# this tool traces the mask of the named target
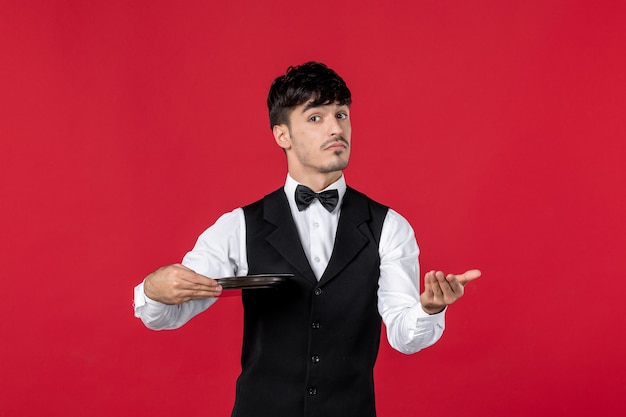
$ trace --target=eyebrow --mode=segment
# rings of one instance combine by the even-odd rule
[[[312,100],[310,100],[304,107],[302,111],[302,113],[304,113],[310,109],[313,108],[321,107],[323,105],[321,104],[317,104]]]

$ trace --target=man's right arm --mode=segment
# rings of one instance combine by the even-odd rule
[[[210,307],[221,293],[222,289],[212,277],[220,277],[247,274],[247,258],[245,244],[245,221],[242,209],[237,209],[232,212],[225,214],[199,237],[193,249],[185,257],[182,264],[175,264],[160,268],[147,276],[144,281],[135,287],[134,298],[135,316],[141,319],[147,327],[154,330],[173,329],[180,327],[196,315]]]

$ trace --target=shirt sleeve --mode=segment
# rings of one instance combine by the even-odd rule
[[[241,275],[246,275],[248,269],[245,241],[245,219],[242,208],[239,208],[222,216],[210,227],[200,235],[193,249],[184,256],[182,264],[198,274],[213,278]],[[216,302],[218,298],[210,298],[190,301],[177,305],[168,305],[150,299],[144,294],[143,282],[134,288],[134,305],[135,317],[140,318],[147,328],[155,330],[176,329],[188,322],[191,318],[204,311]]]
[[[379,252],[381,261],[378,296],[378,308],[387,330],[388,341],[393,348],[405,354],[415,353],[435,343],[441,336],[445,327],[445,310],[439,314],[430,315],[423,311],[419,300],[420,280],[420,273],[418,260],[419,250],[413,230],[408,221],[396,212],[389,209],[383,225],[379,247]]]

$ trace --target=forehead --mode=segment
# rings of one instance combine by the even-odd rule
[[[321,103],[316,103],[312,98],[306,102],[299,105],[294,108],[294,112],[306,113],[311,110],[320,110],[333,111],[339,109],[349,109],[349,105],[345,104],[340,104],[339,102]]]

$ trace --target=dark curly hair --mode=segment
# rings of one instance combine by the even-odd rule
[[[289,67],[285,74],[275,79],[270,88],[267,100],[271,128],[279,124],[289,124],[289,115],[293,108],[311,100],[313,106],[335,103],[349,106],[351,102],[351,93],[343,79],[333,70],[319,62],[308,62],[302,65]]]

